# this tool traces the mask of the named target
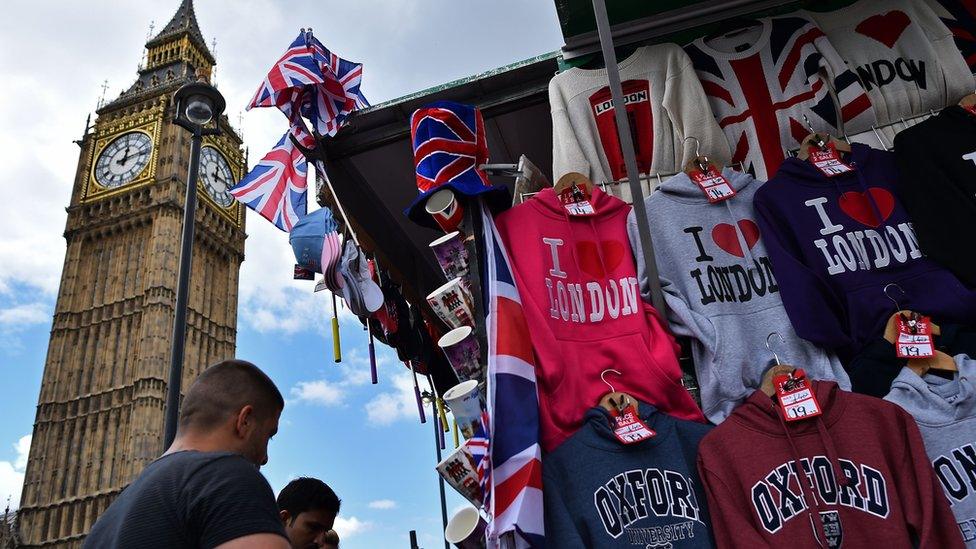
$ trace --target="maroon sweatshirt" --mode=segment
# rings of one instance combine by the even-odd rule
[[[757,390],[729,418],[703,438],[699,450],[698,466],[711,514],[714,536],[718,547],[756,548],[763,547],[871,549],[930,548],[935,549],[964,548],[960,533],[928,458],[918,429],[913,418],[899,407],[876,398],[841,391],[834,382],[813,381],[813,389],[824,412],[821,416],[787,424],[770,397]]]

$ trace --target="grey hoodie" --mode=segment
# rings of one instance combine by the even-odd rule
[[[926,450],[953,511],[967,547],[976,548],[976,360],[961,354],[954,357],[959,371],[951,380],[931,374],[920,377],[907,367],[902,369],[885,399],[897,404],[914,416],[920,430]]]
[[[803,368],[811,379],[835,381],[845,390],[850,390],[849,378],[835,356],[803,340],[794,332],[779,295],[779,290],[753,214],[753,195],[762,184],[748,175],[726,168],[722,172],[737,193],[734,198],[710,205],[699,187],[683,172],[666,181],[645,201],[658,269],[668,308],[668,319],[675,335],[693,337],[693,352],[704,413],[711,422],[720,423],[761,384],[761,375],[772,358],[765,348],[766,338],[775,331],[784,339],[770,338],[770,345],[782,362]],[[642,296],[649,300],[647,273],[641,254],[635,251]],[[635,219],[632,211],[628,220],[628,233],[634,250],[640,250]]]

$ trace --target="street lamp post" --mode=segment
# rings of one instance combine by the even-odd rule
[[[194,233],[197,186],[202,136],[219,134],[219,118],[226,106],[225,100],[216,88],[204,81],[199,80],[185,85],[175,92],[176,116],[173,123],[191,132],[191,153],[187,181],[177,287],[171,351],[171,359],[165,412],[164,449],[168,448],[175,438],[178,422],[186,328],[186,319]],[[211,120],[215,121],[212,127],[207,127]]]

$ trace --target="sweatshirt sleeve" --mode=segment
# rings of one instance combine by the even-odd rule
[[[754,205],[757,222],[770,259],[783,303],[795,331],[801,337],[815,344],[832,350],[841,349],[851,344],[843,302],[820,275],[813,271],[799,259],[800,254],[789,237],[789,223],[779,218],[775,211],[767,205],[761,190],[755,195]]]
[[[674,336],[688,336],[693,337],[710,345],[715,339],[714,327],[708,318],[692,309],[684,292],[663,273],[659,272],[659,277],[667,308],[666,314],[669,325]],[[631,210],[627,222],[627,232],[635,258],[642,299],[647,303],[651,302],[647,271],[641,251],[641,246],[635,219],[635,213]]]
[[[869,130],[877,121],[870,99],[861,84],[855,73],[849,69],[846,63],[830,42],[824,32],[811,21],[809,32],[815,36],[814,45],[820,55],[819,67],[826,75],[828,83],[836,94],[841,122],[840,126],[846,134],[851,135]]]
[[[863,348],[859,354],[851,360],[848,366],[848,370],[853,392],[883,398],[889,393],[893,382],[906,363],[906,359],[899,359],[896,355],[895,346],[882,337],[878,337]]]
[[[709,471],[700,455],[698,459],[698,469],[708,505],[713,537],[718,548],[745,548],[768,547],[768,543],[758,531],[750,515],[750,510],[752,506],[736,497],[716,474]]]
[[[678,154],[675,154],[675,160],[680,162],[674,169],[679,170],[695,157],[695,148],[692,142],[684,142],[687,137],[694,137],[699,140],[701,153],[721,167],[730,164],[731,156],[729,142],[714,117],[699,79],[695,71],[691,60],[681,48],[675,46],[676,54],[680,59],[680,67],[677,72],[668,76],[663,99],[663,106],[667,112],[674,128],[674,133]]]
[[[552,477],[547,470],[543,477],[543,484],[546,488],[544,492],[544,507],[546,540],[550,547],[586,547],[590,544],[585,542],[576,527],[573,517],[567,507],[565,498],[560,488],[566,480]]]
[[[905,440],[905,460],[902,466],[896,470],[895,482],[897,491],[903,504],[907,524],[912,530],[918,541],[916,546],[920,549],[949,549],[965,547],[960,531],[947,500],[926,453],[920,432],[913,418],[899,407],[896,412],[903,416]]]
[[[934,50],[944,77],[946,96],[944,105],[955,104],[963,97],[974,92],[974,77],[966,61],[957,47],[952,32],[942,20],[930,4],[923,2],[912,2],[912,20],[918,24],[929,40]]]
[[[970,205],[973,201],[956,185],[951,183],[952,178],[944,172],[935,155],[925,150],[930,148],[917,143],[921,138],[930,137],[932,133],[918,133],[919,139],[915,139],[916,132],[902,132],[895,138],[895,151],[898,170],[897,187],[898,195],[913,221],[919,244],[923,252],[934,260],[947,266],[968,285],[976,285],[976,254],[959,254],[958,250],[970,247],[969,235],[972,222]]]
[[[591,178],[590,163],[586,158],[571,122],[568,111],[568,105],[564,102],[558,80],[554,78],[549,85],[549,97],[553,127],[553,182],[557,181],[564,174],[574,172],[584,174]]]

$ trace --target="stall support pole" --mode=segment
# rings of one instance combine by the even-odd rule
[[[655,258],[652,239],[649,227],[629,123],[624,102],[619,72],[614,51],[613,40],[607,14],[605,0],[592,0],[602,53],[608,77],[613,103],[619,140],[625,161],[628,181],[631,193],[641,247],[640,252],[643,258],[649,283],[649,289],[653,305],[664,319],[667,313]]]
[[[436,400],[437,396],[434,393],[433,383],[431,381],[431,387],[433,398],[431,399],[432,415],[435,420],[431,422],[435,428],[433,429],[436,454],[436,458],[438,464],[443,460],[440,441],[441,437],[441,421],[437,411]],[[437,474],[439,486],[439,492],[443,529],[446,530],[448,521],[447,516],[445,485],[444,479],[439,472]],[[451,549],[445,537],[444,544],[444,549]]]

